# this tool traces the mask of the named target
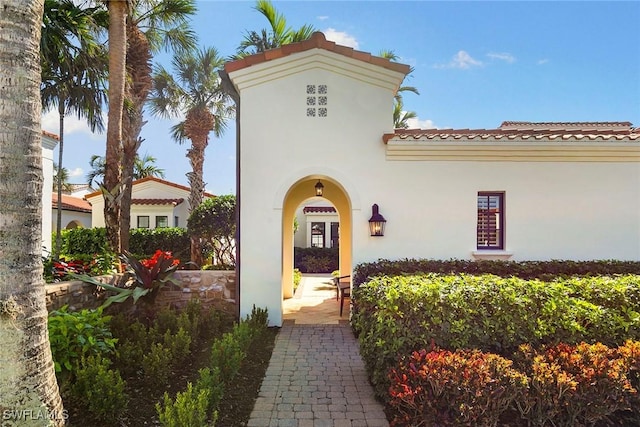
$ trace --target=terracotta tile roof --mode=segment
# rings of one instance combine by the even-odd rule
[[[150,181],[159,183],[176,188],[189,192],[190,192],[190,187],[178,184],[168,181],[155,177],[146,177],[141,179],[133,181],[132,185],[134,186],[140,184]],[[99,190],[84,196],[87,198],[91,198],[102,194],[100,190]],[[215,197],[215,195],[206,191],[204,194],[205,197]]]
[[[44,130],[42,130],[42,134],[47,136],[55,140],[59,141],[60,139],[58,135]]]
[[[308,206],[307,206],[303,208],[303,212],[304,214],[311,213],[335,213],[336,209],[333,207]]]
[[[182,203],[185,200],[182,198],[173,198],[175,199],[167,198],[141,198],[137,199],[132,199],[131,201],[132,205],[171,205],[176,206]]]
[[[640,129],[631,127],[631,122],[515,122],[505,121],[496,129],[396,129],[394,133],[383,134],[383,140],[385,144],[391,139],[402,140],[458,140],[462,141],[495,139],[500,140],[516,140],[520,139],[551,140],[621,141],[627,140],[640,141]]]
[[[285,45],[249,56],[238,60],[226,63],[224,67],[226,73],[230,73],[242,69],[276,59],[317,48],[322,49],[361,61],[366,62],[394,71],[405,74],[410,73],[410,66],[394,62],[382,57],[374,56],[369,53],[355,50],[351,48],[339,45],[334,42],[327,41],[324,34],[320,32],[315,32],[310,38],[304,41]]]
[[[61,208],[65,210],[75,211],[80,212],[85,212],[89,213],[93,211],[90,203],[83,199],[75,197],[69,195],[61,194]],[[52,208],[57,209],[58,204],[58,200],[57,193],[52,193]]]

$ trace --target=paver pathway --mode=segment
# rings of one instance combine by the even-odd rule
[[[382,405],[375,399],[373,389],[368,380],[357,342],[348,323],[343,321],[328,324],[318,316],[322,324],[296,324],[294,315],[285,321],[276,339],[275,347],[255,405],[248,424],[253,427],[373,427],[388,426]],[[339,307],[333,292],[326,295],[328,300],[332,299],[337,314]],[[307,310],[305,320],[310,315]]]

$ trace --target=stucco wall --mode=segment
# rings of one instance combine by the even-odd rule
[[[283,227],[283,212],[289,211],[290,194],[294,191],[296,203],[307,203],[313,196],[313,186],[318,178],[326,182],[325,197],[331,200],[336,190],[346,196],[346,212],[353,225],[340,237],[348,241],[351,266],[383,258],[475,259],[484,255],[476,250],[477,194],[482,191],[505,192],[505,250],[490,252],[512,260],[589,259],[640,260],[640,168],[637,155],[628,161],[598,154],[599,147],[591,147],[593,158],[573,156],[583,142],[574,140],[561,161],[522,154],[516,159],[501,156],[500,145],[497,141],[484,141],[495,149],[492,161],[472,156],[439,159],[435,156],[391,157],[381,136],[393,132],[392,116],[393,90],[388,84],[392,79],[381,71],[380,81],[367,78],[370,64],[362,65],[362,70],[323,52],[315,63],[310,57],[312,51],[285,60],[279,59],[231,73],[231,78],[240,94],[240,237],[241,241],[240,300],[241,315],[249,312],[254,303],[269,308],[271,324],[281,325],[281,298],[289,296],[289,285],[288,250],[294,239]],[[308,117],[307,85],[327,85],[327,117]],[[368,229],[371,207],[376,202],[387,222],[384,237],[371,237]],[[515,141],[524,152],[537,150],[532,141]],[[309,199],[300,199],[300,191],[307,187]]]

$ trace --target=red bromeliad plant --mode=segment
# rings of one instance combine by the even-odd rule
[[[167,281],[171,281],[171,276],[180,263],[180,260],[173,258],[172,252],[157,250],[150,259],[146,259],[138,260],[126,251],[121,257],[122,261],[126,264],[133,273],[136,281],[139,284],[145,289],[161,288]]]
[[[120,283],[125,282],[124,286],[117,286],[113,284],[108,284],[100,282],[86,275],[74,275],[79,279],[103,288],[116,293],[110,297],[104,302],[103,308],[115,302],[123,302],[132,296],[134,304],[142,297],[152,303],[158,291],[168,282],[178,285],[180,284],[171,277],[180,264],[180,260],[173,258],[172,253],[165,251],[157,250],[151,258],[139,260],[127,252],[119,256],[127,268],[124,278]]]

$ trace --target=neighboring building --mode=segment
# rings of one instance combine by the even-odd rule
[[[92,224],[92,208],[89,202],[82,198],[73,196],[68,194],[61,194],[61,229],[91,228]],[[53,231],[56,231],[58,202],[56,191],[51,196],[51,226]]]
[[[307,204],[296,211],[296,218],[298,226],[294,236],[294,246],[303,248],[312,247],[335,248],[339,247],[339,217],[337,212],[333,206],[327,206],[326,200],[314,203]]]
[[[190,211],[188,200],[190,192],[190,188],[154,177],[147,177],[133,182],[132,186],[131,221],[131,228],[140,228],[187,227],[188,216]],[[92,227],[104,227],[104,200],[101,191],[96,191],[85,196],[85,199],[92,205]],[[205,199],[214,196],[209,193],[205,193]]]
[[[54,173],[53,162],[53,151],[59,141],[59,136],[42,130],[41,144],[42,148],[43,187],[42,196],[42,238],[43,256],[48,256],[52,248],[52,242],[51,240],[52,232],[55,228],[52,227],[50,190],[53,188],[53,177]]]
[[[640,260],[640,131],[627,122],[601,123],[547,123],[505,122],[497,129],[461,130],[394,130],[392,116],[393,97],[411,67],[328,42],[320,32],[310,39],[227,63],[221,77],[237,104],[238,148],[239,263],[238,272],[241,317],[248,315],[254,304],[268,309],[271,325],[282,325],[282,300],[293,294],[293,221],[299,207],[317,199],[314,188],[319,179],[324,186],[323,196],[339,215],[340,274],[351,274],[354,265],[383,258],[483,259],[539,260],[562,259],[582,260],[599,259]],[[383,236],[372,236],[369,221],[377,211],[387,220]]]

